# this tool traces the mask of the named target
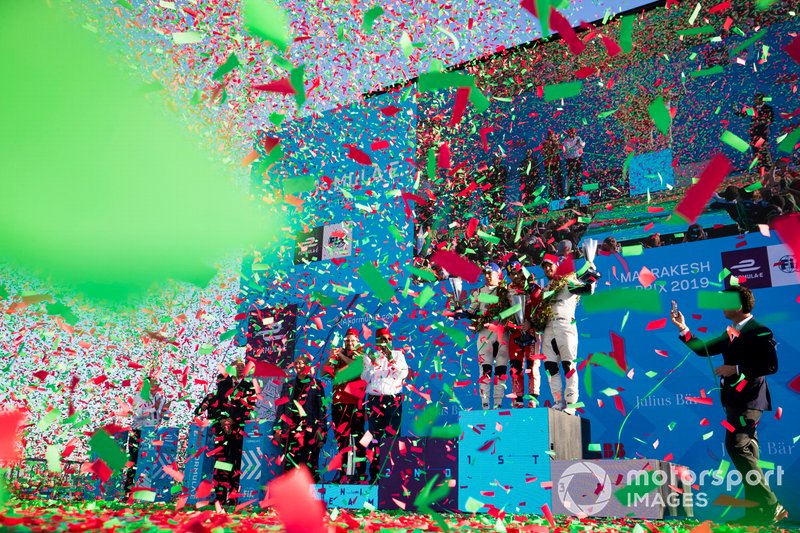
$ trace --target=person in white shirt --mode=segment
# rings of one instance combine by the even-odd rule
[[[581,191],[582,185],[582,159],[583,153],[586,143],[578,136],[576,128],[569,128],[566,132],[566,137],[561,145],[564,152],[566,171],[567,186],[566,190],[568,195],[574,195]]]
[[[370,479],[372,483],[377,483],[381,469],[380,447],[382,439],[387,436],[394,437],[399,431],[402,418],[403,396],[402,392],[404,381],[408,375],[409,370],[403,350],[392,350],[392,336],[389,328],[379,328],[376,332],[377,350],[363,358],[364,367],[361,378],[366,381],[368,429],[373,439],[367,454],[370,459]]]
[[[141,389],[134,400],[131,427],[128,437],[127,448],[129,460],[133,465],[126,471],[125,488],[126,494],[130,494],[136,477],[137,464],[142,431],[143,427],[156,427],[160,425],[166,420],[169,403],[163,394],[159,382],[155,377],[146,378]]]

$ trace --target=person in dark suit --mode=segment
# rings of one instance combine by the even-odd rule
[[[283,384],[279,399],[275,402],[277,407],[273,439],[283,452],[282,461],[284,473],[305,464],[309,470],[315,482],[319,481],[319,460],[320,452],[328,432],[328,424],[325,405],[325,393],[322,382],[313,376],[314,369],[306,355],[300,355],[293,364],[296,376]]]
[[[705,357],[722,354],[724,363],[715,369],[715,374],[720,377],[721,402],[726,414],[727,423],[734,429],[726,433],[726,449],[745,483],[745,499],[758,504],[754,507],[748,507],[741,523],[758,524],[771,524],[786,518],[787,513],[767,484],[759,464],[759,450],[756,428],[763,412],[773,409],[766,377],[777,372],[778,364],[775,341],[771,330],[754,319],[751,313],[755,303],[752,291],[744,286],[733,286],[725,291],[738,295],[739,307],[724,310],[724,316],[733,323],[723,334],[706,342],[692,335],[681,312],[676,309],[671,313],[671,320],[680,330],[680,339],[698,355]]]

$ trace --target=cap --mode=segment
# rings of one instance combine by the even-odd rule
[[[380,328],[376,330],[376,338],[381,338],[379,337],[387,336],[391,339],[393,338],[389,328],[383,327],[385,328]]]
[[[359,335],[359,331],[355,328],[350,328],[346,331],[345,336],[346,337],[352,335],[356,336],[357,338]]]
[[[502,273],[502,269],[496,263],[492,262],[493,263],[489,263],[484,267],[484,271],[495,272]]]
[[[514,272],[518,272],[522,271],[523,267],[519,261],[511,261],[506,267],[506,269],[509,273]]]
[[[558,257],[552,254],[546,254],[542,260],[542,266],[546,263],[550,263],[556,266],[558,266],[559,262]]]

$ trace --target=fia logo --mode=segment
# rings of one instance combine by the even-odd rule
[[[799,271],[797,264],[793,255],[785,255],[779,259],[776,264],[783,273],[790,274]]]

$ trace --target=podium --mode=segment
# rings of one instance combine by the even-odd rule
[[[134,482],[134,488],[140,488],[133,491],[134,499],[146,501],[165,502],[171,501],[174,493],[180,491],[180,486],[163,470],[166,465],[176,469],[178,433],[178,429],[174,427],[142,427],[142,436],[137,463],[137,478]]]
[[[192,506],[200,501],[213,501],[214,495],[212,490],[207,497],[199,498],[195,495],[203,482],[213,483],[213,468],[215,461],[215,457],[209,457],[208,453],[215,448],[213,428],[209,425],[203,426],[192,423],[189,427],[183,486],[188,496],[187,502]]]
[[[327,508],[362,509],[366,507],[371,510],[379,507],[378,487],[374,485],[330,484],[313,485],[317,497],[324,502]]]
[[[381,457],[389,457],[388,464],[381,473],[381,478],[378,484],[378,505],[381,510],[393,509],[416,510],[415,499],[429,481],[437,476],[436,486],[451,479],[452,488],[446,497],[430,506],[435,511],[455,511],[458,507],[458,493],[455,483],[458,477],[458,441],[453,439],[433,438],[428,437],[418,438],[400,437],[396,439],[387,439],[381,446]]]
[[[552,509],[553,514],[564,514],[576,516],[613,517],[629,516],[646,519],[663,519],[669,517],[693,517],[693,503],[691,484],[681,479],[677,465],[656,459],[625,459],[611,460],[552,461],[553,496]]]
[[[459,473],[458,484],[458,509],[467,512],[487,512],[501,508],[510,513],[530,513],[539,512],[543,503],[551,503],[551,491],[541,485],[551,481],[551,460],[577,460],[582,458],[583,448],[581,418],[552,409],[530,408],[509,410],[461,411],[459,421],[463,436],[458,448]]]
[[[273,430],[274,422],[261,422],[250,420],[245,423],[242,454],[240,484],[239,489],[239,502],[244,502],[263,499],[265,494],[265,485],[282,474],[282,467],[276,463],[281,452],[279,448],[272,443],[271,438]]]
[[[127,467],[113,473],[106,483],[102,483],[95,475],[89,486],[84,488],[88,491],[87,498],[110,501],[124,499],[125,495],[124,485],[127,472]],[[111,435],[114,440],[127,455],[127,445],[129,430],[124,430]],[[92,450],[90,457],[90,463],[96,461],[100,457]]]

